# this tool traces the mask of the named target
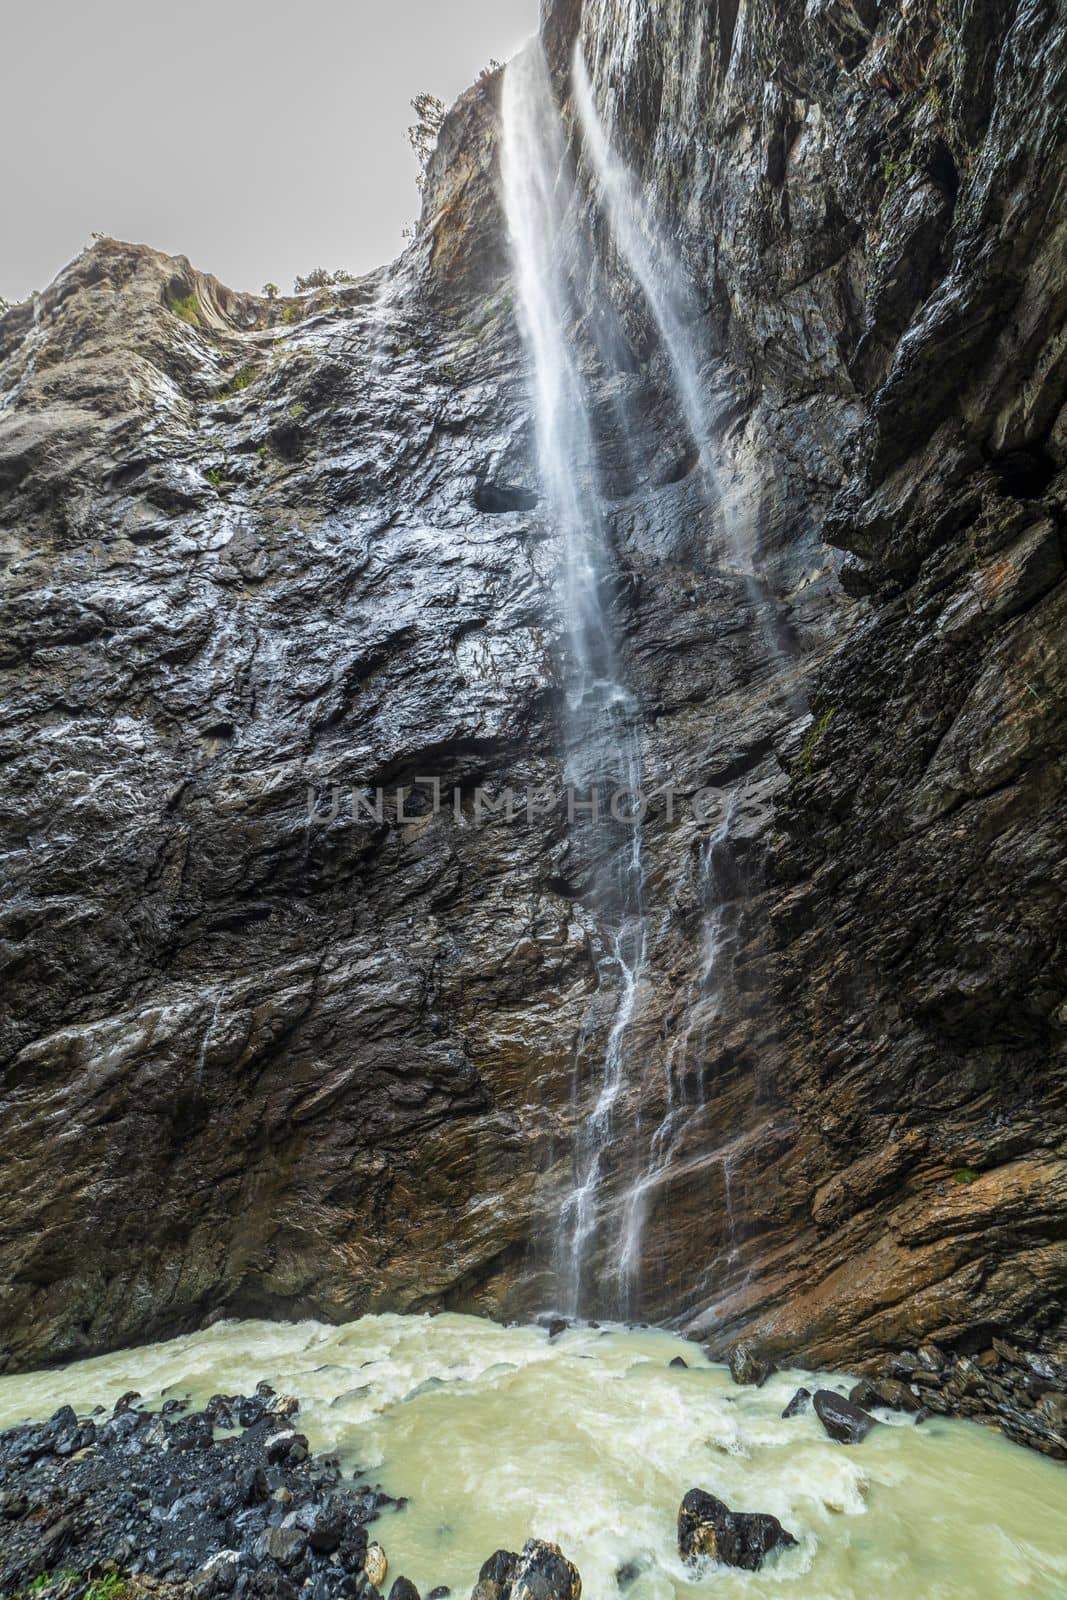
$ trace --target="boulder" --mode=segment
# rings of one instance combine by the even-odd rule
[[[308,1442],[305,1436],[289,1430],[274,1435],[267,1440],[264,1447],[268,1463],[274,1464],[289,1459],[295,1464],[307,1459],[308,1449]]]
[[[483,1563],[479,1573],[479,1579],[472,1593],[471,1600],[500,1600],[509,1590],[511,1581],[520,1559],[517,1553],[499,1549]]]
[[[581,1579],[577,1569],[562,1553],[557,1545],[531,1538],[525,1545],[512,1577],[508,1600],[580,1600],[582,1588]]]
[[[499,1549],[483,1563],[479,1573],[479,1581],[489,1580],[503,1586],[510,1582],[520,1559],[517,1553]]]
[[[258,1556],[272,1559],[284,1568],[294,1565],[304,1552],[307,1542],[306,1534],[300,1529],[295,1527],[270,1527],[260,1536],[256,1548]]]
[[[410,1580],[403,1576],[399,1576],[394,1582],[389,1592],[388,1600],[421,1600],[418,1589]]]
[[[316,1508],[308,1527],[308,1542],[314,1552],[322,1554],[331,1554],[340,1546],[346,1531],[348,1519],[344,1510],[339,1506],[328,1504]]]
[[[708,1560],[747,1571],[757,1571],[772,1552],[796,1545],[796,1537],[784,1528],[777,1517],[766,1513],[733,1512],[720,1500],[700,1489],[692,1489],[685,1495],[678,1517],[678,1547],[683,1560],[694,1567]]]
[[[874,1380],[864,1378],[850,1390],[848,1398],[851,1404],[866,1410],[875,1407],[917,1413],[921,1407],[921,1400],[907,1384],[892,1378]]]
[[[744,1341],[732,1348],[727,1359],[731,1376],[735,1383],[741,1385],[761,1387],[777,1369],[774,1363],[755,1346]]]
[[[811,1391],[804,1387],[799,1387],[782,1412],[782,1418],[791,1418],[801,1413],[807,1409],[811,1400]]]
[[[862,1442],[877,1423],[875,1418],[850,1400],[828,1390],[820,1390],[815,1393],[813,1400],[814,1409],[827,1434],[837,1442],[844,1444],[854,1444]]]
[[[388,1565],[387,1557],[383,1547],[377,1542],[368,1544],[364,1559],[364,1570],[368,1582],[380,1589],[387,1575]]]

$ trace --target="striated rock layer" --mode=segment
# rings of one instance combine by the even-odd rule
[[[228,290],[184,261],[105,239],[0,324],[4,906],[0,1183],[0,1370],[17,1370],[245,1312],[349,1318],[365,1310],[452,1307],[515,1315],[554,1304],[554,1239],[577,1120],[592,1102],[617,996],[601,965],[596,916],[561,813],[510,821],[477,798],[560,784],[559,534],[541,513],[497,187],[499,73],[458,102],[431,165],[423,230],[401,264],[358,284],[270,303]],[[576,222],[596,245],[573,333],[586,351],[616,570],[612,601],[626,673],[641,702],[647,786],[676,785],[675,820],[653,805],[645,833],[649,960],[638,996],[588,1309],[676,1320],[723,1349],[743,1332],[773,1357],[866,1367],[922,1340],[974,1355],[999,1334],[1062,1359],[1067,1247],[1064,980],[1067,428],[1067,18],[1054,0],[787,3],[783,0],[559,0],[542,30],[569,126],[569,61],[580,38],[601,114],[699,292],[690,330],[721,448],[721,483],[760,580],[738,576],[643,303],[602,225],[578,132]],[[614,1228],[646,1169],[641,1280],[620,1284]],[[677,1112],[669,1162],[648,1170],[649,1139],[671,1094]],[[582,306],[618,309],[610,356]],[[380,819],[344,795],[386,790]]]

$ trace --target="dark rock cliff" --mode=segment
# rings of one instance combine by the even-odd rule
[[[398,268],[352,286],[268,305],[143,247],[98,242],[37,299],[0,320],[4,900],[0,1187],[0,1367],[10,1370],[187,1327],[218,1311],[345,1316],[387,1307],[525,1312],[552,1302],[551,1239],[575,1123],[615,998],[597,979],[597,928],[558,813],[531,826],[477,813],[475,791],[559,784],[558,535],[540,512],[496,184],[498,76],[453,109],[431,167],[424,230]],[[543,31],[564,107],[577,35],[619,146],[681,250],[701,305],[693,324],[728,497],[741,510],[761,582],[744,584],[724,559],[651,328],[598,220],[577,134],[579,201],[622,332],[617,363],[593,362],[624,658],[642,704],[647,774],[680,790],[674,824],[654,809],[646,835],[651,954],[633,1025],[634,1076],[607,1177],[613,1206],[673,1083],[688,1108],[673,1160],[650,1187],[640,1315],[676,1318],[724,1346],[744,1330],[776,1355],[863,1366],[924,1339],[976,1353],[998,1334],[1062,1355],[1067,1246],[1064,963],[1067,439],[1067,18],[1055,2],[779,0],[569,0],[549,7]],[[333,808],[333,786],[388,791],[381,819]],[[720,956],[712,990],[702,971],[708,877],[715,885]],[[685,802],[697,789],[717,796],[718,845]],[[636,457],[622,457],[621,414],[639,417]],[[424,780],[399,816],[393,791]],[[450,801],[434,815],[426,778]]]

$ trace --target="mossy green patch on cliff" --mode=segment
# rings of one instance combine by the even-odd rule
[[[965,1166],[958,1169],[951,1174],[951,1181],[955,1184],[961,1186],[969,1185],[978,1179],[979,1174],[975,1169]]]
[[[183,297],[169,299],[169,308],[176,316],[195,327],[200,327],[199,303],[195,291]]]
[[[231,398],[248,388],[258,375],[256,367],[250,364],[245,364],[238,371],[228,384],[218,391],[217,398],[222,399]]]
[[[813,774],[814,758],[820,743],[836,713],[836,707],[831,707],[808,732],[804,745],[801,759],[805,776],[810,778]]]

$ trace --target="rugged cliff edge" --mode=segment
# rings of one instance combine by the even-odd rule
[[[342,1317],[387,1307],[526,1312],[551,1302],[550,1236],[574,1130],[574,1046],[609,1029],[614,996],[597,986],[596,931],[558,814],[531,825],[476,813],[475,790],[559,783],[558,534],[540,513],[496,182],[499,75],[458,102],[433,160],[421,236],[393,272],[295,301],[258,301],[150,249],[102,240],[0,326],[4,905],[0,1184],[0,1371],[66,1358],[245,1311]],[[543,32],[565,108],[576,36],[618,145],[680,247],[703,308],[695,326],[729,491],[757,556],[758,591],[733,573],[698,497],[691,442],[670,403],[655,339],[597,221],[590,173],[574,137],[582,203],[626,337],[616,365],[594,370],[619,587],[614,602],[654,780],[717,793],[729,825],[712,853],[724,951],[713,996],[700,982],[708,831],[682,803],[673,826],[654,812],[647,833],[650,959],[632,1030],[643,1067],[630,1125],[661,1116],[671,1047],[690,1112],[676,1157],[650,1188],[641,1315],[676,1319],[723,1348],[744,1332],[776,1355],[865,1368],[921,1340],[976,1354],[998,1334],[1062,1360],[1067,1247],[1064,981],[1067,434],[1067,19],[1054,0],[1011,3],[736,0],[564,0],[547,8]],[[333,809],[333,786],[388,792],[381,820]],[[637,473],[615,437],[622,412],[641,417]],[[617,1203],[633,1149],[624,1131],[612,1151]],[[460,800],[433,814],[428,777]],[[424,780],[399,817],[393,791]]]

